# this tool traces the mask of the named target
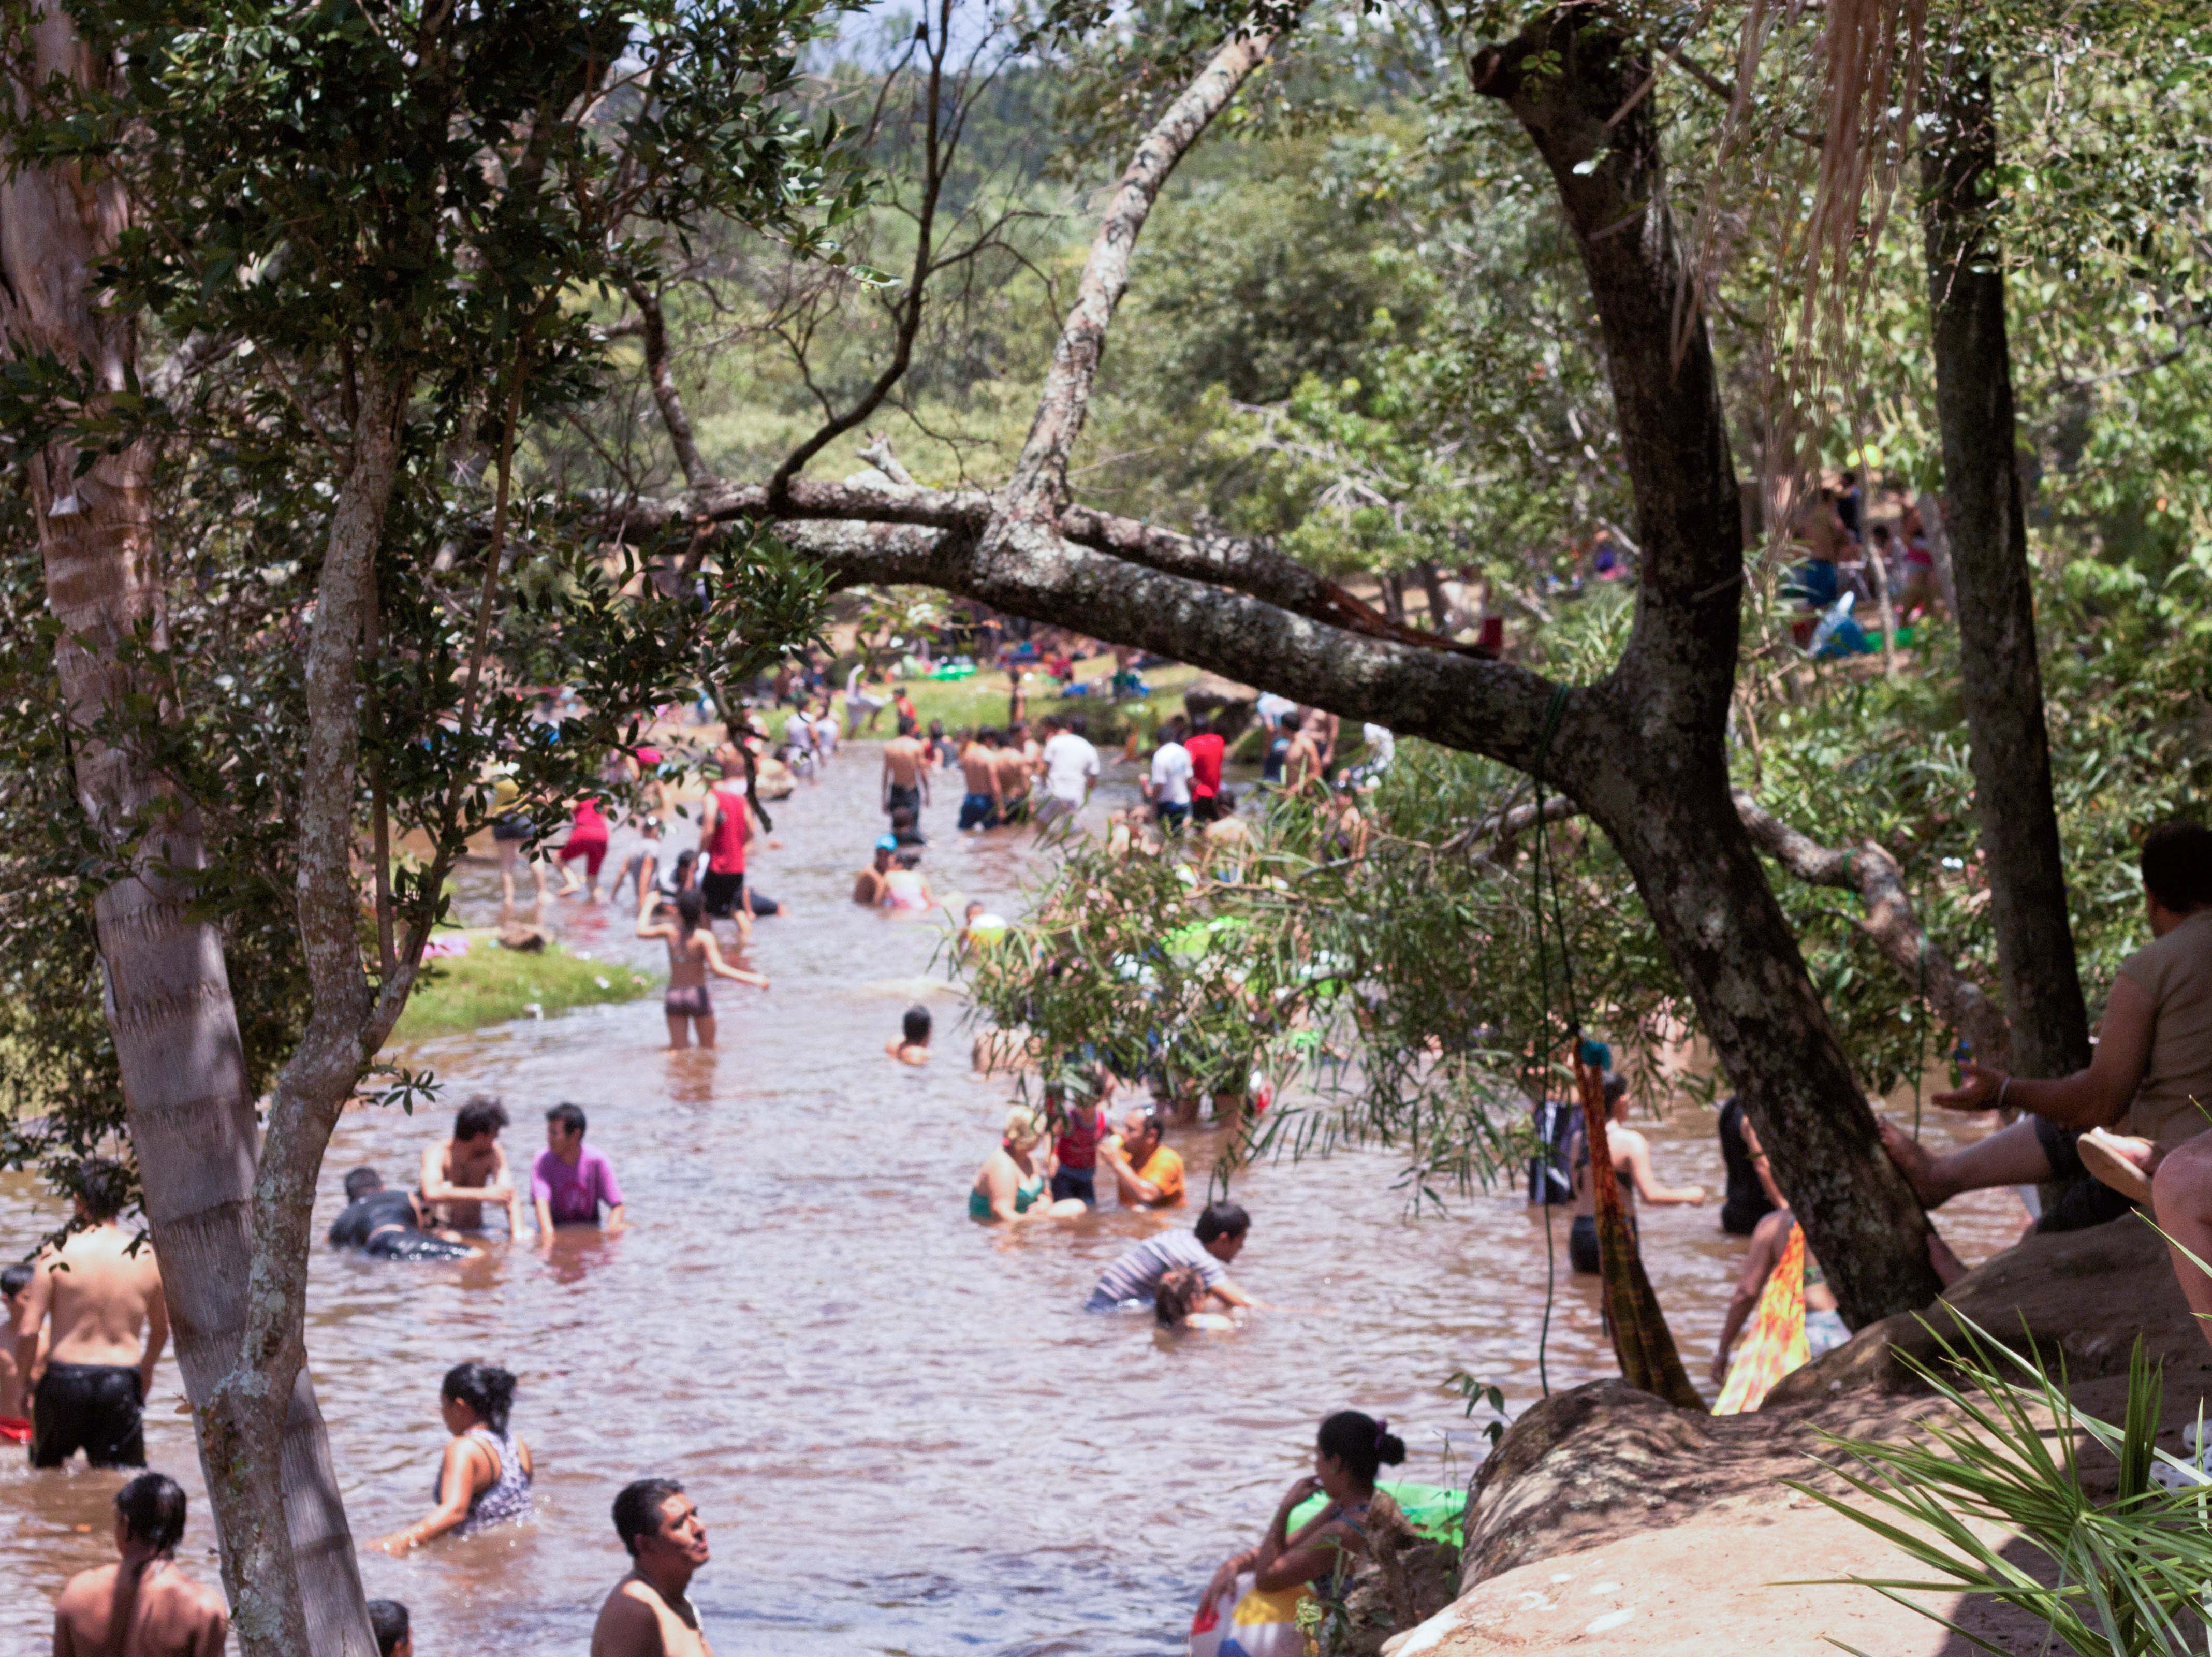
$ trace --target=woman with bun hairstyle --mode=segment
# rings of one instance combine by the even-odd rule
[[[1297,1627],[1297,1609],[1313,1585],[1327,1582],[1330,1599],[1341,1599],[1343,1582],[1356,1559],[1366,1553],[1366,1528],[1373,1505],[1391,1501],[1375,1489],[1381,1466],[1403,1462],[1406,1447],[1383,1420],[1346,1410],[1325,1418],[1317,1435],[1313,1474],[1296,1481],[1285,1493],[1261,1543],[1221,1564],[1210,1581],[1192,1630],[1191,1651],[1200,1657],[1232,1648],[1250,1657],[1295,1657],[1304,1651],[1304,1633]],[[1327,1498],[1320,1511],[1292,1529],[1291,1514],[1318,1493]]]
[[[509,1416],[517,1380],[511,1373],[495,1366],[467,1362],[449,1370],[441,1386],[441,1416],[450,1435],[433,1491],[437,1506],[425,1519],[370,1545],[395,1556],[447,1532],[462,1536],[531,1516],[532,1465],[528,1445],[509,1431]]]

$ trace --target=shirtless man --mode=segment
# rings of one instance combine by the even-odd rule
[[[1003,745],[994,758],[1000,795],[1000,820],[1009,825],[1027,819],[1032,767],[1025,726],[1018,722],[1011,727]]]
[[[423,1203],[433,1207],[441,1223],[459,1232],[483,1229],[483,1209],[486,1203],[505,1205],[512,1237],[525,1234],[523,1200],[513,1183],[498,1134],[511,1118],[499,1100],[478,1095],[465,1103],[457,1112],[453,1138],[425,1148],[422,1159],[420,1194]]]
[[[882,795],[881,807],[886,813],[902,807],[919,813],[929,798],[927,751],[922,740],[908,728],[885,745],[883,752]]]
[[[617,1534],[631,1557],[633,1565],[605,1600],[593,1630],[589,1657],[713,1657],[697,1612],[686,1596],[689,1581],[710,1559],[707,1534],[696,1508],[675,1479],[647,1478],[627,1486],[616,1499],[612,1514]]]
[[[1670,1187],[1659,1185],[1652,1168],[1648,1142],[1641,1133],[1625,1126],[1629,1106],[1626,1078],[1615,1075],[1604,1082],[1604,1094],[1608,1112],[1607,1143],[1616,1176],[1620,1182],[1624,1211],[1633,1227],[1637,1199],[1655,1206],[1680,1204],[1703,1206],[1706,1195],[1702,1186]],[[1592,1276],[1601,1272],[1601,1258],[1587,1137],[1578,1135],[1574,1144],[1572,1174],[1577,1197],[1577,1209],[1570,1234],[1570,1259],[1575,1271]]]
[[[82,1166],[75,1206],[79,1228],[59,1246],[42,1249],[14,1325],[14,1354],[18,1374],[28,1374],[40,1357],[42,1325],[52,1325],[43,1372],[32,1394],[32,1466],[58,1468],[81,1447],[94,1467],[145,1465],[142,1410],[169,1331],[160,1272],[150,1246],[140,1244],[116,1221],[127,1187],[124,1169],[113,1162],[94,1158]]]
[[[28,1373],[19,1370],[14,1349],[13,1332],[35,1271],[32,1264],[16,1263],[0,1274],[0,1327],[6,1331],[6,1339],[0,1342],[0,1428],[12,1422],[15,1441],[27,1441],[27,1420],[30,1387],[37,1380],[37,1363],[44,1358],[43,1340]],[[0,1429],[0,1441],[10,1437],[9,1431]]]
[[[899,846],[894,836],[885,834],[876,842],[871,867],[861,871],[856,875],[852,894],[853,903],[872,907],[879,904],[882,899],[884,880],[893,867],[893,857]]]
[[[148,1471],[133,1479],[115,1494],[113,1536],[119,1563],[81,1572],[70,1580],[55,1604],[54,1657],[221,1657],[228,1633],[228,1612],[220,1593],[190,1580],[175,1563],[173,1556],[185,1527],[186,1499],[182,1489],[163,1474]]]
[[[959,759],[966,788],[957,825],[962,831],[997,828],[1003,821],[1003,801],[999,765],[999,732],[988,728],[980,730],[963,748]]]

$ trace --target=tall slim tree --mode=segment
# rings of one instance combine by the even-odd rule
[[[1943,515],[1957,595],[1961,691],[1970,735],[1976,807],[2014,1067],[2027,1075],[2063,1075],[2090,1062],[2088,1023],[2068,910],[2066,878],[2056,811],[2027,542],[2002,255],[1996,227],[1997,119],[1990,70],[1963,37],[1963,28],[1933,56],[1931,109],[1922,131],[1922,204],[1943,473]]]

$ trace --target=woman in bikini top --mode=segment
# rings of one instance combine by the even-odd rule
[[[1346,1410],[1324,1419],[1317,1435],[1313,1474],[1293,1483],[1283,1497],[1261,1544],[1222,1563],[1200,1603],[1210,1605],[1249,1573],[1252,1592],[1275,1593],[1340,1576],[1349,1569],[1350,1557],[1366,1551],[1364,1529],[1381,1466],[1403,1462],[1405,1452],[1401,1440],[1387,1431],[1387,1422]],[[1292,1530],[1291,1514],[1318,1493],[1328,1497],[1323,1510]]]

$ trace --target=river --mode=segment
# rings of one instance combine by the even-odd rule
[[[311,1278],[309,1352],[356,1538],[394,1531],[424,1514],[441,1445],[438,1380],[460,1360],[498,1362],[520,1377],[514,1422],[538,1463],[535,1523],[362,1564],[369,1592],[410,1604],[420,1654],[584,1652],[598,1602],[625,1567],[607,1512],[619,1486],[648,1472],[684,1479],[707,1516],[716,1557],[692,1588],[722,1653],[1119,1657],[1179,1653],[1194,1596],[1218,1558],[1255,1538],[1282,1487],[1304,1471],[1317,1418],[1342,1406],[1386,1416],[1410,1448],[1406,1477],[1463,1482],[1486,1442],[1443,1382],[1455,1369],[1499,1383],[1516,1412],[1540,1396],[1539,1345],[1547,1301],[1543,1226],[1512,1189],[1473,1197],[1441,1217],[1410,1218],[1386,1153],[1259,1165],[1235,1180],[1255,1229],[1235,1276],[1274,1308],[1232,1335],[1164,1337],[1146,1320],[1080,1310],[1097,1271],[1135,1238],[1189,1220],[1104,1209],[1085,1221],[998,1233],[964,1217],[967,1188],[994,1139],[1009,1089],[969,1074],[958,1003],[933,964],[940,934],[854,908],[847,893],[877,827],[875,751],[858,746],[775,811],[781,848],[757,849],[756,879],[793,911],[759,924],[750,962],[773,978],[769,994],[720,983],[721,1049],[670,1053],[657,999],[501,1026],[413,1049],[458,1099],[495,1092],[514,1112],[508,1154],[526,1164],[553,1102],[577,1101],[623,1180],[635,1229],[613,1240],[573,1233],[453,1265],[398,1266],[319,1250]],[[0,1471],[1,1657],[50,1650],[51,1600],[67,1574],[108,1557],[109,1472],[32,1473],[11,1455]],[[1644,1256],[1693,1374],[1702,1375],[1741,1251],[1707,1207],[1646,1213]],[[954,791],[942,782],[925,818],[937,892],[1014,904],[1031,858],[1026,835],[956,836]],[[382,1110],[350,1112],[337,1131],[321,1182],[317,1233],[340,1208],[344,1173],[368,1162],[398,1184],[449,1116]],[[216,1581],[212,1535],[174,1363],[164,1362],[149,1413],[149,1458],[191,1493],[186,1568]],[[1553,1389],[1614,1372],[1589,1283],[1566,1272],[1562,1220],[1544,1369]],[[1721,1184],[1711,1112],[1684,1103],[1646,1127],[1662,1179]],[[550,903],[547,920],[571,948],[661,971],[660,947],[629,935],[629,909]],[[2018,1206],[1993,1194],[1947,1208],[1944,1229],[1970,1263],[2006,1242]],[[0,1246],[13,1259],[54,1221],[25,1177],[0,1179]],[[922,1071],[895,1067],[881,1049],[917,996],[938,1012],[938,1058]],[[464,918],[495,918],[495,877],[472,866],[459,881]],[[1218,1143],[1199,1130],[1175,1136],[1200,1190]],[[1117,770],[1092,813],[1134,794]]]

